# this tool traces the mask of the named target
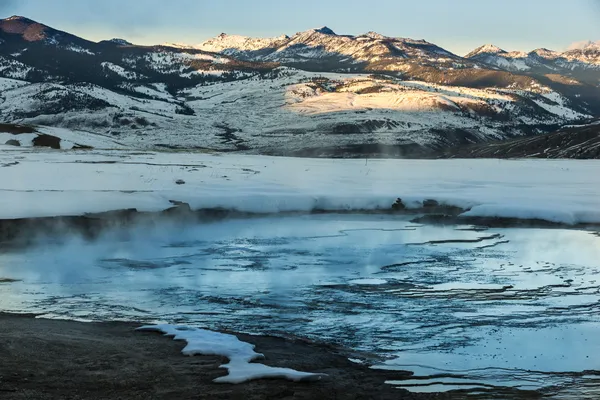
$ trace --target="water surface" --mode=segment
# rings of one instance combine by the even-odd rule
[[[0,310],[43,313],[50,317],[84,320],[128,320],[163,321],[258,333],[291,334],[338,343],[386,357],[377,367],[415,371],[415,380],[391,383],[416,391],[464,389],[476,392],[499,386],[548,394],[556,398],[600,398],[600,388],[600,237],[593,232],[539,229],[475,229],[469,226],[448,227],[415,225],[403,217],[368,215],[314,215],[236,220],[193,226],[161,226],[155,229],[113,233],[92,244],[78,238],[0,253],[0,277],[20,280],[0,284]]]

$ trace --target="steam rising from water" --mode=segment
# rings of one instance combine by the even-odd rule
[[[324,340],[338,341],[357,349],[372,351],[391,359],[381,367],[413,370],[418,376],[435,378],[395,383],[417,391],[441,389],[435,382],[446,381],[441,388],[502,386],[523,390],[541,390],[555,395],[583,388],[599,378],[596,372],[580,373],[600,369],[597,359],[588,355],[600,353],[600,264],[600,237],[590,232],[534,229],[495,229],[483,232],[466,227],[418,226],[396,216],[326,215],[235,220],[194,226],[159,225],[109,234],[93,243],[74,237],[64,243],[44,244],[31,249],[0,254],[0,275],[23,281],[0,285],[0,310],[45,313],[49,316],[91,320],[124,319],[156,320],[262,333],[289,333]]]

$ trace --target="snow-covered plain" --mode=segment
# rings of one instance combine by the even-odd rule
[[[363,160],[287,158],[174,152],[138,152],[114,150],[68,151],[30,150],[2,145],[0,155],[0,218],[63,216],[135,208],[139,211],[156,212],[172,207],[174,201],[189,203],[192,209],[223,208],[246,212],[263,213],[322,210],[337,211],[366,210],[388,210],[398,197],[409,207],[418,208],[423,200],[430,199],[465,209],[467,216],[493,216],[544,220],[568,224],[587,223],[600,223],[600,161],[546,160]],[[181,178],[186,184],[176,184]]]

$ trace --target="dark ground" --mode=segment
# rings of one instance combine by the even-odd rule
[[[249,400],[264,399],[447,399],[443,394],[412,394],[383,383],[389,379],[401,379],[407,373],[372,370],[364,366],[350,362],[340,349],[304,341],[239,335],[240,339],[255,344],[257,351],[266,354],[265,364],[293,368],[305,371],[325,373],[330,376],[318,382],[296,383],[280,380],[260,380],[238,385],[216,384],[212,380],[226,373],[218,367],[227,360],[216,356],[185,357],[181,353],[184,344],[155,333],[139,332],[133,330],[140,325],[131,323],[84,323],[37,319],[32,316],[0,315],[0,398],[4,400],[45,399],[231,399]]]
[[[484,143],[467,146],[462,146],[446,149],[439,158],[530,158],[553,159],[600,159],[600,124],[559,129],[561,130],[548,134],[529,136],[505,141]]]

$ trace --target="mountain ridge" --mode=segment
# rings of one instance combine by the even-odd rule
[[[195,148],[275,154],[312,154],[311,148],[382,146],[400,146],[402,153],[415,152],[421,154],[450,147],[550,132],[562,125],[600,116],[600,95],[596,86],[555,70],[512,71],[480,60],[461,57],[425,40],[394,38],[372,32],[355,36],[338,34],[326,27],[265,39],[223,34],[205,42],[199,47],[172,45],[139,46],[121,39],[92,42],[22,17],[0,20],[0,116],[4,122],[45,125],[90,132],[111,137],[135,147]],[[485,50],[516,58],[517,53],[500,53],[499,48],[483,46]],[[539,48],[535,57],[550,58],[553,53]]]
[[[274,38],[254,38],[236,35],[222,34],[193,47],[202,50],[218,52],[254,61],[271,61],[287,63],[301,63],[309,59],[338,57],[342,60],[350,56],[355,64],[363,62],[378,61],[385,59],[399,61],[413,57],[424,59],[433,56],[438,57],[443,56],[455,59],[461,59],[451,52],[426,41],[407,38],[395,38],[382,35],[375,32],[370,32],[356,36],[336,34],[333,30],[327,27],[323,27],[299,32],[291,36],[284,35]]]
[[[527,73],[533,72],[538,74],[559,73],[596,85],[600,84],[600,44],[590,42],[590,44],[578,49],[572,49],[560,52],[542,48],[535,49],[529,52],[522,52],[516,51],[510,52],[493,45],[486,45],[478,48],[467,54],[465,58],[512,72]]]

